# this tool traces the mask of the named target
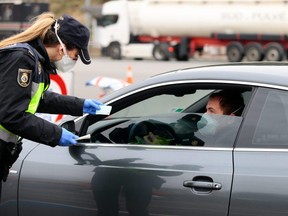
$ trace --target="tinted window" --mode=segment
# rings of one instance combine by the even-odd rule
[[[209,119],[207,115],[192,113],[173,113],[175,114],[170,114],[146,117],[135,118],[128,120],[122,120],[114,121],[116,119],[106,120],[107,125],[111,124],[112,126],[99,131],[95,131],[92,135],[92,142],[97,143],[107,142],[114,143],[119,143],[159,145],[186,146],[196,146],[219,147],[232,147],[242,120],[241,117],[222,115],[209,115]],[[98,127],[103,123],[98,122]]]
[[[250,87],[240,86],[223,86],[207,84],[183,83],[177,84],[158,86],[154,88],[144,89],[120,98],[111,104],[113,113],[102,121],[99,121],[89,126],[87,132],[91,134],[93,143],[100,143],[145,144],[183,146],[228,147],[232,147],[242,121],[242,117],[231,115],[208,115],[202,116],[206,111],[206,107],[210,94],[224,89],[245,95],[245,103],[248,103],[250,97],[251,91]]]
[[[288,146],[288,108],[288,95],[286,91],[264,88],[259,88],[254,96],[250,107],[247,113],[239,138],[239,147],[262,148],[282,148]]]
[[[257,123],[255,133],[253,137],[252,144],[255,145],[269,145],[273,146],[278,145],[288,145],[288,108],[287,110],[288,104],[288,96],[286,92],[278,91],[270,91],[267,95],[267,97],[264,103],[263,108],[260,114],[259,120]]]
[[[242,117],[235,116],[231,115],[226,115],[204,114],[201,119],[198,123],[198,129],[195,133],[195,136],[204,141],[205,145],[205,146],[212,147],[232,147],[233,145],[238,132],[238,130],[242,121]]]
[[[111,118],[136,117],[144,116],[148,116],[166,113],[182,112],[183,111],[201,99],[210,94],[214,90],[196,90],[190,93],[180,94],[179,95],[175,94],[168,93],[159,95],[154,94],[153,96],[149,97],[131,105],[111,115]],[[206,99],[204,102],[206,103]]]

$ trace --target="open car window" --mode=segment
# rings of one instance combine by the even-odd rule
[[[92,134],[91,142],[96,143],[142,144],[157,145],[185,146],[232,147],[242,120],[241,116],[214,115],[202,116],[206,111],[206,105],[211,94],[218,91],[225,89],[223,86],[211,88],[211,85],[204,85],[200,86],[192,84],[181,85],[172,85],[141,92],[119,100],[112,104],[114,111],[110,116],[89,126],[87,133]],[[244,87],[233,88],[229,85],[229,89],[241,92],[247,105],[251,96],[252,88]],[[216,125],[210,124],[211,119]]]
[[[103,125],[101,130],[96,130],[91,134],[91,143],[117,143],[121,144],[150,145],[186,146],[224,147],[232,147],[242,120],[242,117],[222,115],[209,115],[209,118],[201,113],[176,113],[172,114],[166,114],[154,116],[133,118],[124,120],[115,121],[115,119],[107,120],[105,121],[107,125]],[[213,124],[209,119],[213,118],[218,124]],[[103,123],[96,123],[99,127]],[[106,126],[111,124],[111,128]]]
[[[112,118],[135,117],[148,116],[166,113],[182,112],[193,104],[202,99],[206,97],[214,91],[210,89],[199,89],[192,93],[191,92],[186,94],[181,95],[173,94],[168,94],[154,95],[148,98],[142,100],[123,109],[115,113],[110,116]]]

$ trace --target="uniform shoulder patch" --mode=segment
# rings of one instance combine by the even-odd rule
[[[21,87],[25,87],[29,86],[29,85],[31,81],[32,70],[25,69],[19,68],[18,71],[17,79],[18,83]]]

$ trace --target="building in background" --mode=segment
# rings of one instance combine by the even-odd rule
[[[1,0],[0,3],[0,40],[20,32],[24,30],[30,26],[30,22],[32,18],[44,12],[49,11],[49,5],[48,1],[25,1],[17,0],[13,1],[5,0]]]

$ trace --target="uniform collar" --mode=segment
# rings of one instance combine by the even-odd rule
[[[29,46],[30,45],[37,50],[42,57],[40,60],[46,69],[45,71],[46,71],[50,74],[57,74],[56,67],[54,64],[55,63],[50,62],[50,60],[48,54],[44,45],[40,38],[37,38],[33,40],[28,42]]]

